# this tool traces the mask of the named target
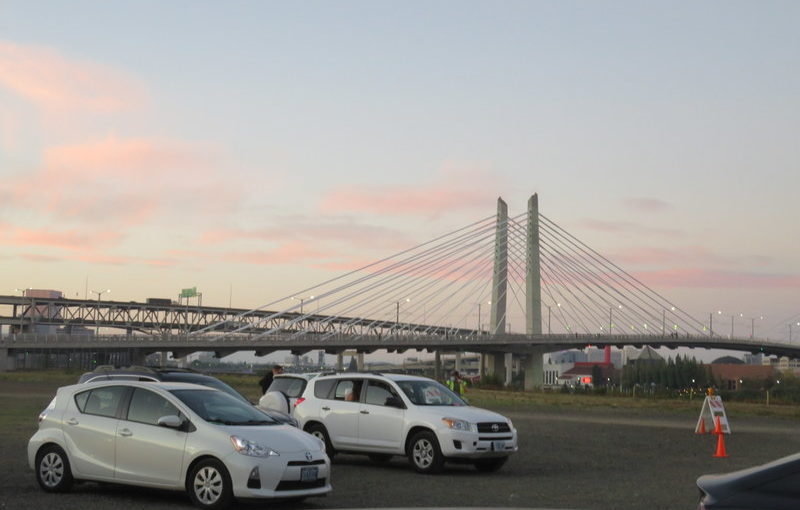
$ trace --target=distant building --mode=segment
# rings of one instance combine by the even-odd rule
[[[29,308],[23,313],[23,317],[30,318],[32,322],[32,330],[27,331],[38,334],[57,334],[59,330],[58,326],[52,325],[40,325],[35,322],[44,319],[61,319],[61,306],[50,303],[46,304],[36,304]],[[43,289],[27,289],[23,292],[23,296],[27,298],[46,300],[53,300],[63,298],[63,293],[57,290]]]
[[[603,385],[600,381],[594,381],[594,374],[598,370],[594,367],[598,367],[600,375],[603,379],[602,383],[606,384],[617,380],[617,372],[612,364],[589,362],[578,362],[573,367],[562,374],[558,378],[558,386],[565,385],[569,387],[584,386],[592,387]]]
[[[762,353],[754,354],[746,353],[743,358],[745,364],[752,365],[763,365],[764,356]]]
[[[636,353],[634,352],[626,351],[627,363],[632,366],[641,365],[657,365],[665,362],[664,358],[658,354],[655,350],[648,346],[644,346],[640,352]]]
[[[722,389],[731,390],[739,390],[746,381],[753,383],[760,384],[765,387],[775,378],[776,372],[772,366],[754,365],[745,365],[740,359],[738,364],[727,364],[713,363],[709,365],[714,379],[720,382]]]
[[[731,356],[723,356],[711,362],[712,365],[716,364],[719,365],[732,365],[745,364],[744,360]]]

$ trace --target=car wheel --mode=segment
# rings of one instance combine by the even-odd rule
[[[55,445],[48,445],[39,450],[36,457],[36,475],[37,481],[42,489],[47,492],[65,492],[69,490],[74,482],[69,462],[66,453],[59,447]]]
[[[498,470],[507,462],[507,456],[502,458],[498,458],[477,460],[475,463],[476,470],[483,472],[493,472]]]
[[[439,446],[438,441],[434,433],[429,431],[422,431],[415,434],[409,443],[408,456],[415,470],[421,473],[436,473],[442,470],[444,462],[444,457]]]
[[[336,454],[336,451],[331,443],[329,436],[325,427],[318,423],[314,423],[306,428],[306,432],[319,439],[324,442],[327,456],[332,460]]]
[[[372,454],[368,455],[369,459],[373,462],[380,463],[385,463],[390,461],[392,457],[392,455],[386,454]]]
[[[198,462],[191,471],[188,477],[187,490],[192,501],[197,507],[208,510],[218,510],[228,507],[233,500],[232,484],[227,470],[219,460],[209,458]]]

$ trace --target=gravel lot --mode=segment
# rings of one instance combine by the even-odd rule
[[[499,410],[512,418],[520,434],[521,450],[498,473],[480,474],[469,466],[452,466],[439,476],[417,475],[402,457],[387,464],[377,465],[360,456],[339,455],[333,464],[333,491],[328,497],[311,499],[295,508],[432,507],[528,507],[602,509],[640,508],[655,509],[695,509],[698,496],[694,481],[701,474],[734,470],[765,462],[800,450],[800,437],[795,420],[730,416],[733,432],[726,443],[730,458],[713,459],[714,437],[693,435],[696,416],[608,409],[592,410]],[[67,495],[47,495],[38,488],[25,456],[27,439],[35,430],[35,415],[53,396],[53,389],[42,385],[4,383],[0,389],[0,416],[31,411],[31,421],[16,426],[7,418],[2,423],[11,423],[0,431],[0,509],[51,508],[85,510],[124,508],[128,510],[193,509],[185,494],[91,483],[81,484]],[[240,508],[285,508],[284,504],[259,501],[238,504]]]

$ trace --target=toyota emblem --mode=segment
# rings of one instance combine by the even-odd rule
[[[500,427],[499,426],[496,422],[494,425],[493,423],[491,427],[493,432],[498,432]]]
[[[309,461],[311,461],[313,456],[312,457],[312,453],[307,451],[305,454],[306,459]]]

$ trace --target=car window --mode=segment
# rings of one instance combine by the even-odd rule
[[[466,406],[467,404],[444,385],[432,380],[412,380],[408,381],[397,381],[397,384],[410,400],[416,405],[447,406]]]
[[[208,422],[224,425],[270,425],[277,424],[277,422],[253,405],[244,402],[226,393],[216,391],[200,389],[196,390],[174,390],[170,392],[177,397],[202,419]]]
[[[91,391],[86,391],[81,393],[76,394],[74,398],[76,405],[81,412],[84,412],[85,409],[85,405]]]
[[[358,402],[360,399],[360,390],[364,380],[356,379],[341,379],[337,385],[334,394],[334,399],[337,400]]]
[[[116,386],[110,386],[91,390],[80,394],[80,401],[77,394],[75,401],[82,413],[110,417],[115,417],[120,403],[127,389],[126,387]],[[83,401],[83,394],[87,394],[86,399]]]
[[[366,404],[381,405],[386,405],[386,401],[389,397],[396,396],[390,386],[382,381],[370,380],[367,385],[365,401]]]
[[[337,381],[336,379],[322,379],[316,381],[314,388],[314,394],[316,398],[329,399],[332,390]]]
[[[154,425],[158,425],[158,419],[167,415],[182,416],[177,408],[161,396],[147,390],[136,388],[132,396],[128,410],[127,419],[131,421]]]
[[[276,377],[269,387],[267,391],[279,391],[283,393],[288,397],[292,398],[296,398],[300,396],[305,388],[308,380],[295,377]]]

